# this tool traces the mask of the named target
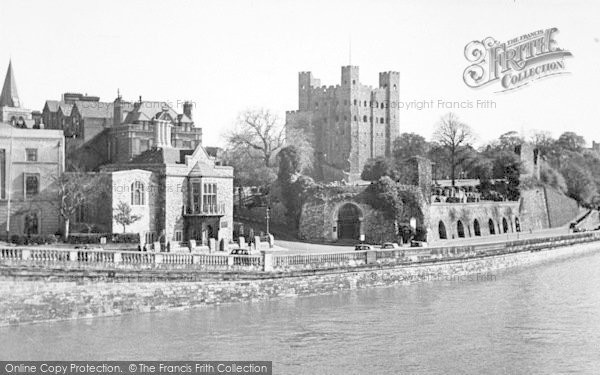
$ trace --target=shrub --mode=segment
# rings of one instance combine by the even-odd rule
[[[140,237],[139,233],[120,233],[116,234],[113,234],[111,241],[114,243],[139,243],[140,241]]]
[[[14,244],[18,244],[21,236],[14,234],[10,236],[10,242]]]

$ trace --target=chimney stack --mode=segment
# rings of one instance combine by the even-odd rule
[[[185,101],[183,105],[183,112],[191,121],[192,117],[192,109],[194,105],[192,102],[188,101]]]

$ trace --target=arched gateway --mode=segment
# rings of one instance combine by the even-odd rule
[[[338,239],[353,239],[357,240],[360,239],[360,231],[361,213],[360,209],[357,205],[350,203],[346,203],[339,209],[338,214],[337,224],[338,228]]]

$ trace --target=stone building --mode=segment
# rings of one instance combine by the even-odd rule
[[[399,134],[399,73],[390,71],[379,73],[379,86],[375,88],[362,84],[359,79],[359,68],[355,66],[346,66],[341,68],[341,84],[334,86],[322,86],[320,80],[314,77],[311,72],[299,72],[299,110],[286,112],[286,129],[301,128],[308,132],[316,153],[316,173],[318,179],[326,181],[346,180],[350,181],[359,180],[364,165],[368,159],[380,156],[391,156],[393,141]]]
[[[202,128],[194,126],[192,118],[193,102],[183,102],[183,113],[177,113],[167,102],[153,101],[142,101],[142,97],[133,104],[124,102],[120,96],[113,103],[114,112],[113,119],[113,124],[109,132],[109,146],[108,153],[110,161],[114,163],[125,162],[153,147],[154,143],[154,131],[157,124],[166,123],[170,125],[169,135],[166,141],[171,146],[183,149],[193,150],[202,143]]]
[[[0,228],[3,233],[32,235],[55,234],[60,228],[58,196],[55,185],[56,178],[64,171],[65,156],[64,151],[64,138],[62,131],[43,129],[27,129],[0,122]]]
[[[125,202],[131,205],[135,214],[141,215],[142,219],[131,226],[128,230],[140,233],[143,242],[149,243],[157,240],[174,245],[194,240],[199,244],[207,244],[212,239],[228,241],[232,239],[233,219],[233,167],[217,165],[214,158],[208,155],[200,144],[195,150],[175,148],[171,146],[170,138],[171,122],[159,121],[155,124],[153,146],[127,162],[105,165],[102,169],[102,173],[109,176],[107,183],[111,186],[108,201],[114,212],[119,202]],[[108,216],[96,220],[106,223],[108,219],[111,232],[122,232],[121,227]]]

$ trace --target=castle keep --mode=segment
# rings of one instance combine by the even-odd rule
[[[315,172],[317,179],[328,181],[336,181],[341,180],[354,181],[359,179],[364,165],[368,159],[380,156],[391,156],[393,140],[399,135],[399,110],[397,105],[399,98],[399,72],[379,72],[379,86],[375,88],[362,84],[359,79],[359,66],[346,66],[341,68],[341,84],[334,86],[322,86],[320,80],[314,77],[311,72],[299,72],[299,110],[286,112],[286,129],[298,128],[305,130],[311,139],[315,152],[316,159]]]

